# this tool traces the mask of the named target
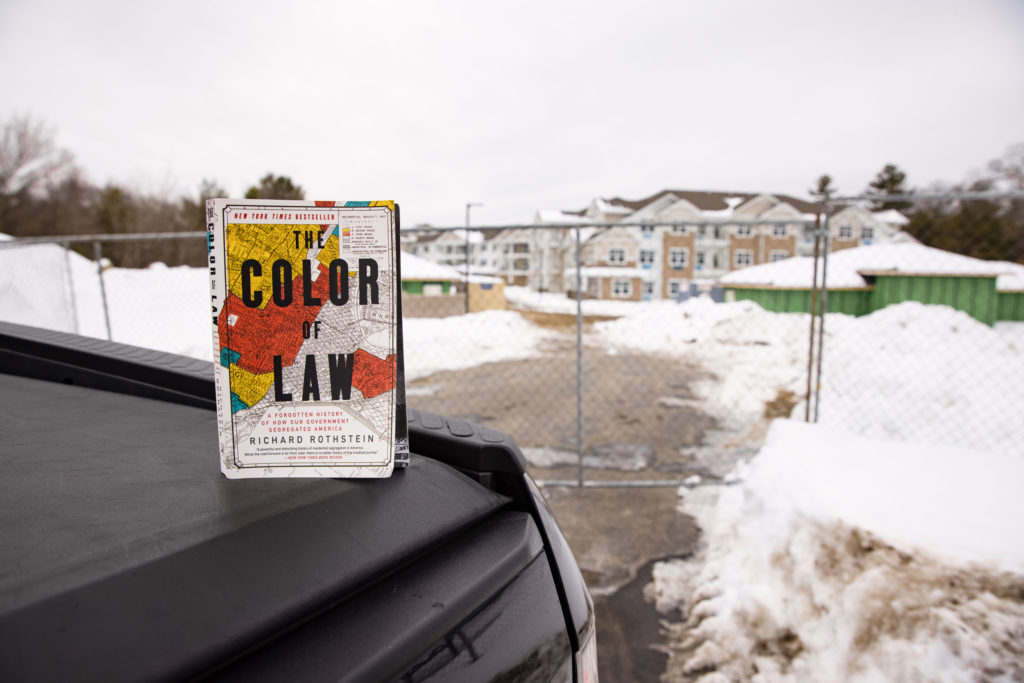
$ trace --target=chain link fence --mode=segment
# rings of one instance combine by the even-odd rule
[[[822,262],[822,272],[827,271],[827,290],[820,276],[816,286],[818,335],[812,372],[816,387],[811,419],[875,437],[1019,452],[1024,441],[1024,264],[1024,193],[983,192],[892,197],[889,202],[916,202],[896,239],[867,250],[846,249],[841,240],[856,234],[860,227],[840,210],[829,217],[831,235],[840,239],[838,251],[833,243]],[[861,203],[873,198],[849,197],[838,202]]]
[[[403,230],[403,298],[408,402],[412,407],[480,422],[515,436],[539,478],[551,484],[599,486],[672,486],[722,482],[733,465],[759,448],[770,419],[793,416],[876,436],[1016,449],[1024,438],[1024,271],[1018,251],[1024,194],[915,196],[906,216],[868,211],[864,196],[834,200],[821,216],[781,212],[770,217],[622,222]],[[175,250],[202,248],[206,233],[62,237],[0,241],[0,318],[212,360],[207,269],[160,265],[170,243]],[[147,268],[118,268],[118,250],[128,241],[135,262],[155,262]]]

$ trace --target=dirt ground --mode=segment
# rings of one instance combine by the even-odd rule
[[[602,679],[612,681],[656,681],[667,665],[656,609],[642,598],[655,560],[691,555],[700,532],[693,520],[678,511],[677,485],[634,489],[546,486],[544,490],[582,569],[597,607],[599,663]],[[694,367],[653,356],[618,354],[587,348],[583,357],[584,415],[584,453],[599,453],[609,445],[654,449],[654,458],[647,468],[636,471],[593,469],[586,471],[587,481],[634,479],[676,481],[702,469],[690,454],[716,423],[693,406],[690,385],[702,372]],[[551,345],[547,357],[487,364],[460,371],[440,373],[409,383],[409,402],[412,407],[475,421],[511,434],[522,448],[545,447],[576,451],[576,361],[572,345]],[[530,468],[537,480],[576,480],[576,467]]]

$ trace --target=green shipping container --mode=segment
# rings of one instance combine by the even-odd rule
[[[998,318],[996,276],[900,275],[878,275],[871,278],[875,280],[871,303],[871,310],[878,310],[892,304],[910,300],[928,304],[947,305],[967,313],[981,322],[992,326]]]
[[[728,287],[729,291],[734,291],[736,300],[751,300],[766,310],[776,312],[787,312],[810,313],[811,290],[802,289],[750,288]],[[827,311],[831,313],[841,313],[858,316],[870,312],[871,289],[844,290],[829,290],[827,301]]]
[[[1009,321],[1024,322],[1024,291],[997,292],[997,320],[1002,321]]]

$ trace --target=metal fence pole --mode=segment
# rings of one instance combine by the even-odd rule
[[[827,198],[824,207],[824,223],[823,230],[824,234],[823,247],[822,280],[822,287],[820,303],[820,317],[818,337],[818,350],[816,380],[814,422],[818,422],[819,417],[820,397],[822,382],[822,366],[825,326],[825,320],[827,312],[827,304],[828,292],[827,279],[828,259],[830,247],[830,233],[829,220],[830,206]]]
[[[576,388],[577,410],[577,426],[578,476],[578,486],[584,487],[583,424],[583,385],[582,381],[583,371],[582,354],[583,350],[582,341],[583,318],[582,313],[582,302],[581,253],[581,240],[580,229],[577,225],[575,229],[575,260],[576,282],[575,292],[576,300],[576,323],[577,341],[576,346],[577,384]]]
[[[810,322],[805,405],[805,422],[810,422],[810,414],[813,382],[815,335],[817,320],[817,291],[818,261],[820,253],[821,229],[821,214],[819,213],[815,230],[815,237],[813,263],[813,271],[810,295]]]
[[[95,240],[93,243],[94,258],[96,262],[99,281],[102,304],[107,335],[107,339],[112,341],[110,318],[103,274],[102,257],[102,250],[100,240]]]
[[[80,334],[77,310],[77,306],[70,257],[70,244],[66,242],[61,244],[64,250],[65,270],[68,284],[73,332],[76,334]]]

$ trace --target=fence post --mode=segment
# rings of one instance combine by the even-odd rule
[[[819,418],[820,396],[822,381],[822,372],[823,344],[825,328],[825,322],[827,311],[827,297],[828,293],[827,280],[828,259],[830,247],[830,238],[829,215],[831,208],[827,197],[824,206],[824,228],[822,275],[822,287],[820,303],[820,319],[818,337],[818,348],[814,416],[814,422],[817,423]]]
[[[102,304],[107,335],[107,339],[112,341],[110,318],[103,274],[102,257],[102,250],[100,240],[95,240],[93,243],[94,258],[97,265],[97,272],[99,281]]]
[[[577,443],[578,465],[578,486],[582,488],[584,484],[583,437],[583,385],[582,381],[583,371],[582,354],[583,350],[582,337],[583,320],[582,311],[582,300],[581,253],[581,243],[580,226],[575,226],[575,260],[576,282],[575,290],[576,300],[576,323],[577,341],[576,346],[577,384],[576,388],[577,410]]]
[[[73,332],[76,334],[80,333],[77,311],[77,307],[74,284],[70,259],[70,243],[64,242],[62,245],[64,252],[65,269],[68,285],[68,294],[69,292]]]
[[[813,383],[815,335],[817,320],[818,259],[820,254],[821,228],[821,211],[816,218],[813,264],[812,285],[810,293],[810,322],[805,405],[805,422],[810,422],[811,403]]]

